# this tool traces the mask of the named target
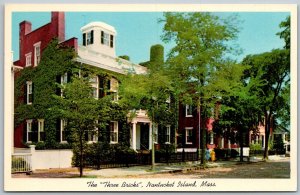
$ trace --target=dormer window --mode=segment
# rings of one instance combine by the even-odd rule
[[[84,46],[88,45],[93,44],[94,31],[92,29],[91,31],[87,33],[83,33],[83,44]]]
[[[101,44],[109,46],[112,48],[113,48],[114,36],[107,33],[103,31],[101,31]]]

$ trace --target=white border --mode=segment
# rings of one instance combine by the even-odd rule
[[[297,132],[297,5],[290,5],[278,4],[274,5],[266,4],[259,4],[255,5],[251,4],[230,4],[219,6],[215,4],[208,4],[204,5],[196,4],[177,4],[173,5],[167,4],[98,4],[77,4],[73,5],[67,4],[42,4],[38,5],[24,4],[9,4],[5,6],[5,18],[4,22],[5,26],[4,75],[4,131],[5,140],[4,160],[5,164],[4,175],[4,189],[8,191],[102,191],[193,191],[285,191],[295,191],[297,188]],[[88,188],[86,183],[90,179],[36,179],[32,178],[28,179],[11,178],[10,172],[11,164],[11,157],[12,147],[11,142],[13,130],[13,121],[12,117],[13,112],[10,105],[13,105],[11,72],[12,58],[11,54],[12,48],[11,36],[12,22],[11,12],[16,11],[51,11],[51,10],[72,12],[77,11],[100,11],[104,12],[117,11],[131,12],[138,11],[150,12],[159,11],[212,11],[233,12],[231,11],[244,12],[252,11],[261,12],[290,12],[292,25],[291,32],[291,89],[293,90],[291,93],[291,179],[241,179],[212,179],[204,179],[207,181],[216,183],[218,187],[210,188],[170,188],[145,188],[141,189],[129,188]],[[163,182],[168,179],[141,179],[145,182],[150,181],[156,182],[161,181]],[[108,179],[111,181],[121,183],[126,180],[118,179]],[[126,179],[127,182],[132,182],[136,179]],[[182,181],[177,178],[171,181]],[[102,179],[92,179],[97,182]]]

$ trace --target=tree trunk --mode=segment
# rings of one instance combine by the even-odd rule
[[[269,150],[268,145],[269,143],[270,129],[271,114],[267,114],[266,112],[265,130],[265,144],[264,155],[264,159],[267,160],[268,158],[268,148]]]
[[[206,145],[205,147],[206,143],[205,134],[206,133],[205,128],[201,128],[200,133],[201,131],[201,165],[205,165],[205,153]]]
[[[82,136],[82,135],[80,135],[80,177],[84,176],[83,175],[83,144],[82,141],[83,143]]]
[[[243,129],[244,128],[240,127],[240,134],[239,138],[240,146],[240,162],[243,162]]]

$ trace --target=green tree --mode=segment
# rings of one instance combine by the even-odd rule
[[[170,51],[166,64],[169,75],[173,78],[174,95],[179,98],[179,102],[197,106],[198,114],[201,113],[201,118],[211,117],[211,110],[219,100],[219,98],[229,95],[232,88],[231,84],[234,84],[234,80],[239,79],[239,74],[232,81],[218,77],[225,75],[224,69],[228,69],[236,71],[229,66],[235,63],[224,57],[228,53],[237,51],[227,42],[235,39],[238,32],[236,25],[237,20],[234,16],[226,19],[222,19],[215,15],[208,13],[193,12],[195,13],[165,13],[164,17],[161,21],[165,23],[164,28],[164,33],[162,37],[163,41],[167,42],[175,42],[176,44]],[[205,146],[205,127],[202,122],[198,129],[201,129],[201,148],[204,152]],[[205,163],[203,151],[201,153],[201,164]],[[233,73],[231,77],[235,76]]]
[[[256,55],[248,56],[243,60],[243,63],[251,66],[251,73],[256,76],[259,77],[264,84],[260,86],[261,90],[260,95],[260,102],[261,110],[263,114],[265,121],[265,147],[264,158],[268,160],[268,146],[270,134],[270,129],[275,127],[272,125],[276,119],[276,114],[289,107],[289,101],[287,98],[285,90],[289,90],[285,87],[289,87],[290,77],[290,65],[289,50],[277,49],[272,51],[261,54]]]
[[[151,47],[151,56],[150,61],[144,63],[148,68],[148,72],[145,74],[130,74],[126,76],[122,79],[119,92],[121,97],[120,103],[126,105],[134,118],[135,114],[135,110],[139,109],[143,109],[147,111],[148,116],[152,122],[152,124],[161,125],[163,126],[173,124],[175,120],[174,112],[174,108],[170,108],[167,99],[172,95],[172,91],[170,79],[164,70],[163,49],[162,45],[156,45]],[[152,169],[154,169],[155,164],[154,131],[152,131]]]
[[[285,21],[282,21],[279,26],[281,26],[279,27],[284,29],[282,31],[277,33],[277,35],[281,36],[279,37],[283,39],[284,39],[285,43],[285,47],[283,48],[288,49],[290,49],[290,16],[288,16]]]
[[[68,130],[70,135],[69,140],[72,144],[73,149],[73,153],[79,153],[79,159],[80,177],[83,177],[84,157],[86,151],[87,145],[86,135],[89,134],[97,133],[96,129],[106,125],[105,113],[109,113],[109,108],[104,105],[108,105],[108,98],[95,99],[92,94],[92,88],[90,82],[89,77],[85,77],[73,75],[71,82],[61,85],[63,97],[59,96],[55,96],[56,102],[57,100],[57,105],[49,109],[53,111],[58,112],[61,117],[67,121],[66,130]]]

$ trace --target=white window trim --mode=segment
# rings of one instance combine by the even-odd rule
[[[26,130],[27,136],[26,141],[27,143],[31,143],[33,142],[28,140],[29,138],[29,133],[33,132],[32,131],[32,119],[28,119],[27,121],[26,119]]]
[[[167,139],[165,143],[168,144],[170,144],[171,132],[171,127],[172,126],[168,125],[166,127],[166,135],[168,135],[168,141]]]
[[[34,66],[37,66],[40,61],[41,57],[41,49],[40,45],[41,47],[41,42],[42,41],[38,42],[33,45],[34,47]],[[37,59],[37,55],[36,54],[37,48],[39,48],[39,62]]]
[[[185,130],[185,140],[186,144],[194,144],[192,142],[188,142],[187,140],[188,134],[187,132],[194,129],[192,128],[194,127],[186,127]]]
[[[111,78],[110,81],[110,87],[109,91],[111,94],[112,96],[113,94],[113,100],[111,101],[116,102],[117,102],[119,98],[118,96],[118,92],[119,82],[117,79],[113,78]],[[112,86],[114,81],[116,82],[116,87],[115,85],[116,89],[112,89]]]
[[[92,34],[90,30],[89,32],[86,33],[86,45],[91,45],[92,44],[91,41],[92,36],[90,35]]]
[[[44,119],[38,119],[38,142],[42,142],[44,141],[41,141],[40,134],[40,132],[45,132],[44,129],[45,125],[44,127]]]
[[[191,105],[186,104],[185,107],[185,116],[188,117],[193,117],[192,113],[191,115],[188,114],[188,110],[190,106]]]
[[[33,101],[29,102],[29,96],[32,95],[33,96],[32,81],[27,81],[26,84],[26,92],[27,90],[26,99],[27,99],[26,102],[29,106],[30,104],[31,106],[32,102]],[[29,90],[30,88],[31,85],[31,91]]]
[[[31,60],[32,62],[31,58],[32,60],[32,52],[28,52],[30,53],[25,54],[25,58],[26,62],[25,61],[26,67],[30,67],[32,64]]]
[[[88,140],[87,143],[90,144],[98,142],[98,131],[97,127],[93,130],[87,132],[90,133],[90,132],[94,133],[92,139],[92,140]],[[97,125],[98,124],[98,120],[96,120]],[[89,135],[88,134],[88,139],[89,139]]]
[[[98,78],[99,80],[98,76],[93,77],[91,80],[90,80],[92,88],[94,89],[92,90],[96,89],[96,93],[95,95],[93,90],[93,95],[95,99],[98,99],[99,97],[99,82]]]
[[[67,140],[63,140],[63,131],[65,131],[65,127],[67,122],[65,119],[61,119],[60,122],[60,142],[63,143],[67,143]]]
[[[103,43],[102,44],[110,47],[110,34],[104,31],[103,32]],[[101,38],[100,41],[102,38],[101,36]]]
[[[60,80],[61,78],[61,85],[67,84],[68,76],[67,72],[65,73],[62,75],[61,76]],[[61,87],[61,97],[63,97],[63,90]]]
[[[111,135],[110,138],[110,144],[117,144],[118,142],[118,135],[119,131],[118,126],[118,122],[116,121],[112,121],[109,123],[114,123],[114,127],[113,125],[114,129],[113,127],[113,132],[117,134],[116,137],[116,141],[112,141],[111,139]],[[111,129],[110,131],[110,135],[112,133]]]

